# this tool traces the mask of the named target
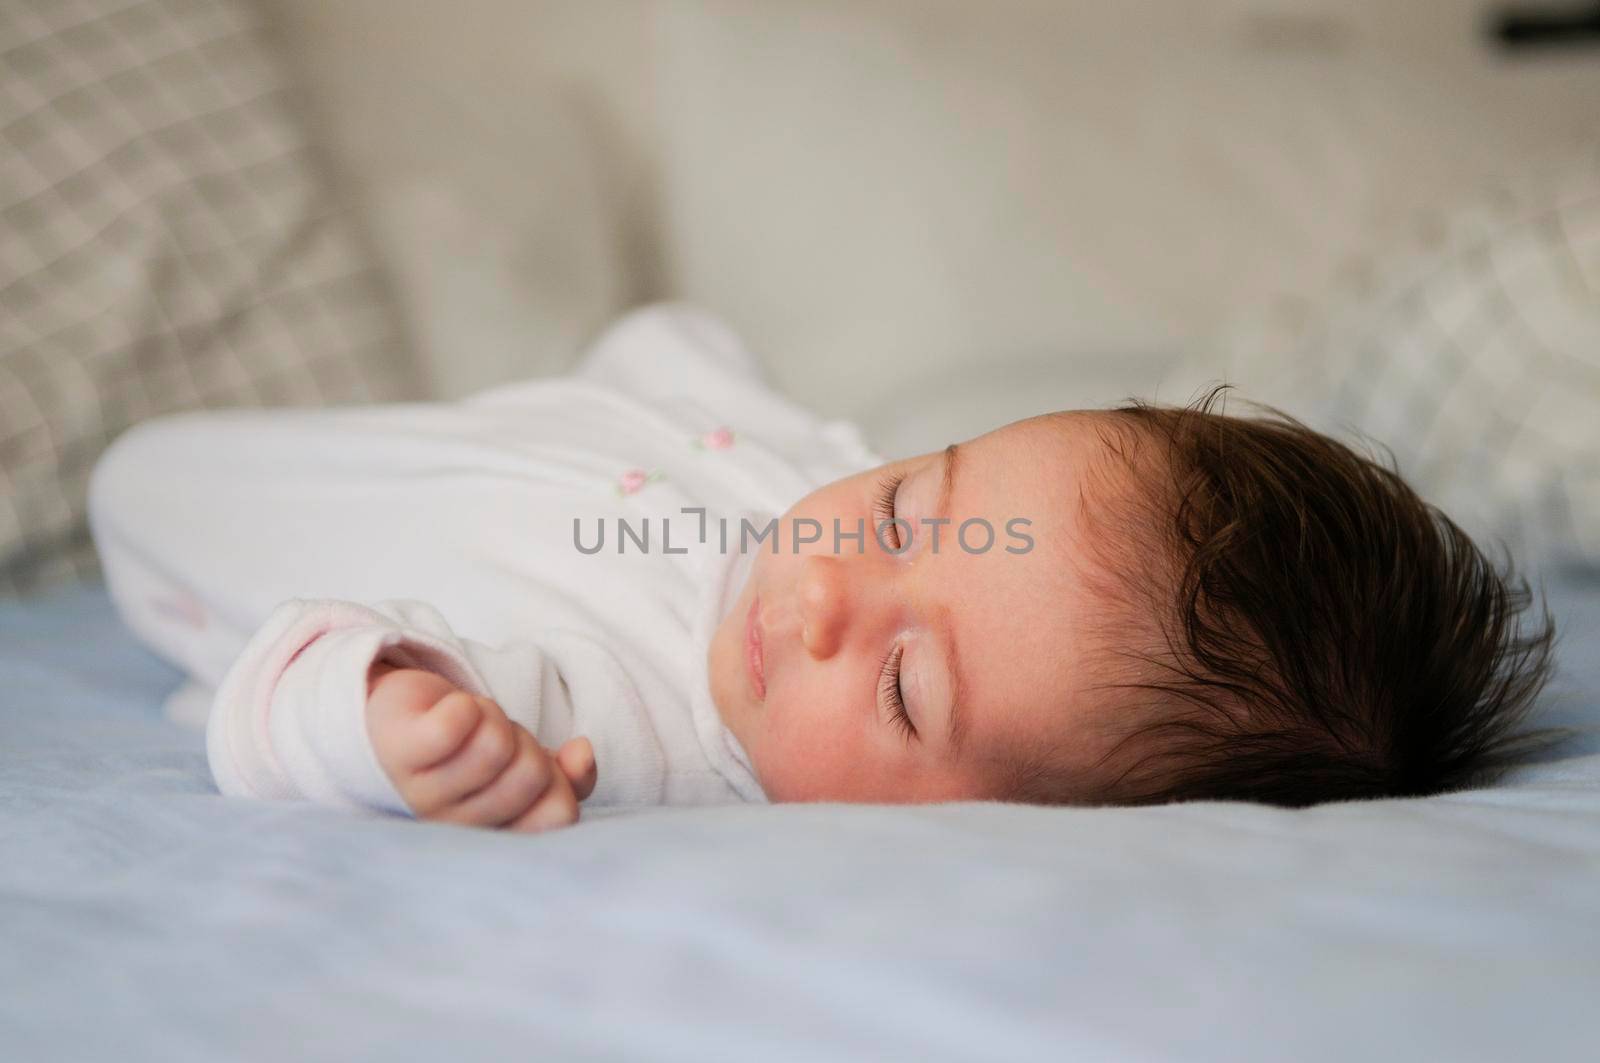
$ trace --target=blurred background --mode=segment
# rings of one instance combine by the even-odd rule
[[[129,422],[189,406],[452,398],[509,379],[563,371],[597,330],[626,307],[656,299],[691,299],[728,319],[791,395],[829,415],[856,419],[885,454],[924,450],[1042,409],[1100,405],[1131,395],[1183,402],[1208,380],[1380,438],[1430,493],[1522,550],[1599,553],[1600,291],[1600,44],[1596,4],[1522,6],[1460,0],[430,0],[0,0],[0,102],[8,149],[0,164],[0,392],[10,525],[0,524],[1,572],[13,588],[87,571],[79,495],[94,454]]]
[[[1383,253],[1439,227],[1439,213],[1593,140],[1600,117],[1600,49],[1508,55],[1486,32],[1496,6],[1470,0],[997,0],[568,0],[275,0],[269,3],[331,151],[383,237],[435,387],[454,394],[510,375],[561,368],[580,339],[630,302],[690,298],[731,319],[793,394],[816,407],[864,419],[930,379],[982,366],[975,379],[1073,362],[1078,371],[1049,378],[1072,401],[1096,402],[1155,387],[1180,358],[1215,376],[1261,315],[1302,313]]]

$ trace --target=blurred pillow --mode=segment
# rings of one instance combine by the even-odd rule
[[[1391,256],[1388,266],[1359,265],[1347,272],[1348,287],[1324,310],[1296,314],[1289,304],[1274,325],[1258,330],[1239,378],[1248,396],[1263,398],[1346,439],[1358,433],[1389,447],[1406,478],[1486,546],[1500,539],[1518,559],[1531,564],[1600,564],[1600,149],[1589,148],[1578,161],[1499,189],[1476,205],[1422,219],[1418,230],[1426,247]]]
[[[0,11],[0,393],[0,595],[96,574],[97,564],[85,525],[85,481],[101,449],[126,426],[181,408],[384,401],[415,395],[412,371],[371,259],[331,203],[254,4],[241,0],[17,0]]]

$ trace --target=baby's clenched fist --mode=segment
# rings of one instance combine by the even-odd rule
[[[436,673],[378,663],[371,668],[365,720],[379,763],[406,803],[419,818],[524,831],[541,831],[577,822],[580,802],[591,794],[597,777],[593,751],[586,737],[573,738],[552,755],[524,728],[511,721],[493,700],[474,696]]]

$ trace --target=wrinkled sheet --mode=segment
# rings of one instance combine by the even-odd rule
[[[822,806],[667,810],[589,818],[575,830],[532,838],[217,796],[208,779],[200,734],[161,719],[159,704],[181,677],[133,643],[97,586],[0,607],[0,1056],[19,1060],[115,1058],[120,1060],[546,1058],[771,1059],[1591,1059],[1600,1027],[1600,743],[1594,731],[1499,788],[1425,800],[1358,803],[1299,812],[1210,803],[1151,809],[1045,809],[981,804],[912,809]],[[1550,586],[1565,628],[1561,675],[1548,720],[1600,724],[1600,582]]]

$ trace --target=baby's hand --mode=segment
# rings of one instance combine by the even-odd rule
[[[551,755],[526,729],[510,721],[495,702],[460,689],[440,675],[421,669],[402,669],[379,661],[370,671],[366,721],[378,762],[418,818],[533,832],[571,825],[579,819],[579,803],[591,794],[597,777],[593,750],[587,738],[573,738]]]

